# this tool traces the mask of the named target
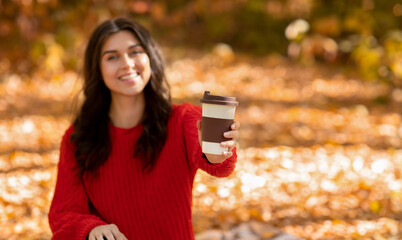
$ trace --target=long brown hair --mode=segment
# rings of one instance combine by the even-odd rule
[[[109,111],[111,103],[111,93],[104,83],[100,68],[101,49],[107,38],[111,35],[124,30],[132,32],[138,39],[150,59],[150,65],[152,70],[150,80],[144,89],[145,103],[145,108],[143,122],[143,132],[137,143],[133,143],[136,147],[133,155],[139,157],[142,161],[143,170],[151,170],[154,166],[167,137],[167,124],[172,106],[171,101],[170,88],[165,76],[163,62],[160,51],[150,34],[146,29],[137,23],[129,19],[123,18],[117,18],[103,22],[95,29],[90,38],[85,52],[84,65],[84,84],[83,89],[85,100],[74,121],[74,130],[70,141],[76,145],[75,155],[78,163],[78,173],[82,176],[84,172],[93,172],[107,160],[111,150],[111,142],[109,134]]]

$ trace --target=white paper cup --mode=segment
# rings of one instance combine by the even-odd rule
[[[205,91],[203,97],[200,101],[202,102],[202,152],[209,154],[221,155],[223,151],[228,151],[228,148],[221,147],[220,144],[221,142],[230,140],[223,136],[223,133],[231,130],[231,126],[233,122],[236,107],[238,104],[235,97],[229,97],[223,96],[211,95],[209,91]]]

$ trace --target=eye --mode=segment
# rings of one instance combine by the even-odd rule
[[[141,50],[134,50],[130,52],[131,55],[135,55],[143,53],[143,51]]]
[[[117,59],[119,57],[116,55],[109,55],[107,58],[108,61]]]

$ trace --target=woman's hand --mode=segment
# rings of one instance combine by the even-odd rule
[[[118,227],[114,224],[111,224],[107,225],[101,225],[96,227],[91,230],[88,236],[88,240],[104,240],[104,238],[108,240],[127,240],[127,238],[119,231]]]
[[[228,147],[228,152],[224,151],[221,155],[209,154],[205,154],[207,158],[210,163],[220,163],[224,161],[233,155],[232,151],[233,149],[236,145],[236,140],[239,136],[239,133],[238,128],[240,127],[240,123],[236,121],[231,125],[231,131],[229,131],[224,133],[224,137],[230,139],[229,141],[222,142],[219,144],[223,147]],[[201,134],[202,124],[200,120],[197,123],[198,132],[199,140],[200,145],[202,146],[202,139]]]

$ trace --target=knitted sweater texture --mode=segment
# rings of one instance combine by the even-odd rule
[[[54,240],[85,240],[91,229],[99,225],[116,224],[120,231],[130,240],[136,239],[141,240],[164,239],[185,240],[194,239],[192,223],[192,191],[194,178],[197,170],[201,169],[216,177],[224,177],[230,175],[235,168],[236,156],[235,149],[232,157],[219,164],[210,164],[203,156],[199,142],[196,122],[201,119],[201,108],[190,104],[173,105],[168,125],[168,137],[155,166],[151,172],[143,172],[140,159],[133,157],[134,147],[143,130],[142,123],[130,129],[117,128],[110,123],[109,128],[111,140],[111,153],[107,161],[99,168],[96,177],[86,173],[81,182],[76,174],[77,166],[73,145],[70,141],[70,137],[73,131],[73,127],[68,128],[64,135],[61,143],[56,186],[54,195],[49,213],[49,221]]]

